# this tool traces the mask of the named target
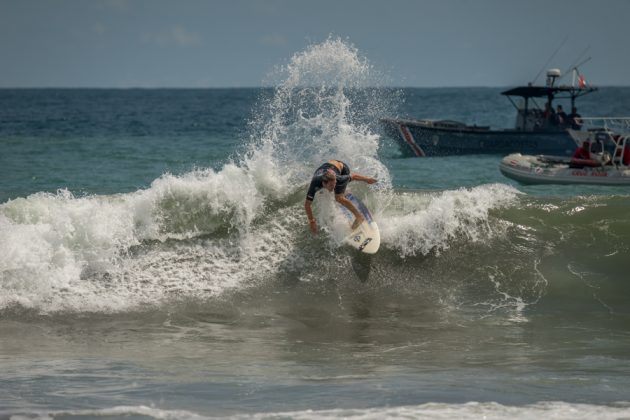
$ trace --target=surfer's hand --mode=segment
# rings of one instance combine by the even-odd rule
[[[367,183],[369,184],[373,184],[377,182],[377,179],[369,177],[366,180]]]
[[[309,222],[309,226],[312,233],[312,234],[316,234],[317,232],[317,224],[315,219],[311,219]]]

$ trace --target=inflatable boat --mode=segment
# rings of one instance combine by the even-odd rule
[[[513,153],[503,158],[499,168],[503,175],[524,184],[583,184],[606,185],[630,185],[630,136],[617,134],[609,130],[600,130],[588,132],[582,132],[569,130],[572,137],[578,142],[582,142],[582,147],[588,149],[588,158],[568,158],[563,156],[531,155],[523,155],[519,153]]]
[[[630,168],[624,165],[603,164],[594,159],[574,159],[542,155],[538,156],[524,155],[517,153],[504,157],[500,164],[500,171],[507,177],[525,184],[586,184],[609,185],[630,185]]]

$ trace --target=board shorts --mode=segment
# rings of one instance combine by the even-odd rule
[[[342,176],[337,176],[337,180],[336,185],[334,191],[335,194],[341,194],[345,193],[345,191],[351,179],[350,174],[350,170],[347,164],[340,161],[336,161],[343,165],[340,174],[338,174]]]

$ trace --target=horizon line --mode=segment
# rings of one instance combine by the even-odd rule
[[[129,86],[125,87],[117,86],[0,86],[0,90],[26,90],[30,89],[37,90],[51,90],[55,89],[78,90],[82,89],[105,90],[195,90],[218,90],[255,89],[273,89],[279,86],[209,86],[205,87],[181,86],[153,86],[149,87],[143,86]],[[468,88],[499,88],[497,89],[513,87],[516,85],[441,85],[439,86],[366,86],[361,88],[405,89],[445,89]],[[624,85],[611,84],[609,85],[595,85],[589,87],[600,88],[629,88],[630,84]]]

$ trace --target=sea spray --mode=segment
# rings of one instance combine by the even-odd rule
[[[0,205],[1,248],[0,267],[2,294],[0,309],[20,305],[42,311],[120,311],[162,304],[166,301],[217,296],[228,290],[258,283],[282,269],[298,244],[302,249],[314,246],[300,242],[308,234],[303,222],[301,199],[296,203],[294,194],[304,188],[315,168],[324,161],[335,158],[348,162],[354,171],[378,177],[380,189],[389,190],[391,182],[387,168],[377,159],[378,137],[372,129],[383,110],[383,103],[373,89],[379,82],[370,64],[349,43],[332,37],[295,55],[279,73],[281,79],[269,100],[262,100],[250,124],[250,137],[246,151],[217,171],[202,169],[180,175],[166,174],[155,180],[147,190],[109,196],[74,196],[67,191],[57,195],[37,194]]]
[[[315,168],[323,162],[335,158],[347,162],[354,171],[373,175],[379,179],[379,185],[384,188],[392,186],[389,172],[378,159],[379,136],[374,131],[380,117],[393,107],[393,94],[379,88],[383,83],[383,76],[374,70],[367,60],[359,54],[357,48],[340,39],[331,37],[324,42],[310,46],[305,50],[294,55],[287,65],[279,67],[270,77],[277,86],[271,98],[262,98],[250,124],[251,144],[257,146],[248,152],[245,161],[248,166],[258,159],[271,156],[271,161],[280,166],[284,176],[291,180],[288,186],[295,188],[308,182]]]

